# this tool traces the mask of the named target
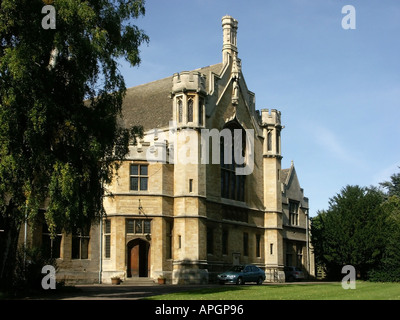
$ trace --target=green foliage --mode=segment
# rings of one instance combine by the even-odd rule
[[[390,177],[391,181],[387,181],[380,183],[380,186],[386,189],[387,189],[389,197],[395,195],[399,197],[400,197],[400,173],[396,173],[398,174],[394,174]]]
[[[5,267],[16,248],[14,239],[25,216],[31,221],[35,219],[39,208],[47,207],[46,220],[53,234],[57,225],[68,231],[88,224],[103,213],[102,200],[105,185],[111,181],[115,168],[128,151],[128,143],[144,133],[141,127],[125,128],[120,126],[122,101],[126,90],[124,80],[118,69],[118,59],[124,58],[134,65],[140,63],[139,46],[149,41],[147,35],[131,22],[145,13],[144,0],[55,0],[54,5],[56,12],[56,29],[43,29],[41,23],[44,16],[41,12],[44,3],[40,0],[2,0],[0,4],[0,226],[6,229],[0,242],[0,281],[6,277]]]
[[[400,174],[391,175],[391,180],[379,184],[387,190],[386,194],[376,188],[362,188],[358,186],[348,186],[342,189],[340,193],[330,199],[328,210],[319,212],[312,220],[311,230],[316,262],[319,266],[324,266],[330,278],[341,279],[341,269],[343,265],[350,264],[354,266],[363,278],[373,281],[400,281]]]
[[[382,207],[387,215],[386,221],[387,227],[387,235],[386,244],[382,259],[379,265],[369,273],[369,279],[373,281],[400,281],[400,197],[396,196],[391,196],[383,203]]]
[[[36,247],[23,249],[25,248],[21,247],[17,253],[17,260],[13,279],[14,283],[13,284],[12,293],[19,295],[28,294],[28,293],[42,291],[41,282],[45,275],[41,273],[43,266],[48,265],[53,265],[57,271],[57,267],[55,259],[50,258],[46,258],[41,249]]]
[[[354,266],[360,274],[362,278],[366,278],[369,270],[379,265],[385,250],[388,231],[387,229],[386,214],[381,205],[384,201],[384,197],[382,193],[375,189],[367,188],[362,188],[358,186],[347,186],[338,194],[330,199],[330,205],[328,210],[319,213],[318,216],[312,219],[312,241],[317,261],[326,267],[327,275],[332,278],[342,278],[341,271],[342,266],[349,264]]]

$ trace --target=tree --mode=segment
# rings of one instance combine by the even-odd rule
[[[387,235],[385,248],[380,264],[369,273],[370,280],[379,281],[400,281],[400,197],[393,195],[388,198],[382,205],[382,208],[386,214]]]
[[[323,264],[326,268],[328,276],[332,278],[341,278],[341,268],[345,265],[349,264],[354,266],[362,278],[366,278],[369,271],[378,265],[385,251],[388,231],[386,222],[385,213],[381,206],[384,200],[384,195],[375,188],[364,188],[357,186],[346,186],[341,192],[329,200],[329,209],[325,211],[319,212],[318,216],[313,218],[311,230],[312,234],[312,241],[317,262]]]
[[[387,233],[386,246],[380,265],[370,272],[370,279],[376,281],[400,281],[400,173],[391,175],[390,180],[379,184],[387,190],[386,196],[387,198],[382,205],[382,209],[386,214]]]
[[[391,181],[387,181],[380,183],[380,186],[386,189],[387,189],[388,196],[392,196],[396,195],[396,196],[400,197],[400,173],[396,173],[398,174],[393,174],[390,178]]]
[[[56,14],[56,29],[42,29],[42,20],[44,16],[41,12],[44,3],[39,0],[2,0],[0,6],[0,229],[5,231],[0,233],[0,289],[10,287],[16,254],[19,229],[25,219],[31,222],[36,218],[40,208],[46,207],[45,218],[51,232],[60,227],[69,232],[77,228],[81,228],[103,215],[102,198],[105,186],[111,180],[115,167],[128,151],[128,144],[142,134],[141,127],[121,128],[120,120],[122,101],[126,90],[124,80],[118,69],[118,59],[125,58],[133,66],[140,63],[139,46],[149,41],[147,35],[132,23],[137,18],[145,14],[144,0],[56,0],[53,4]]]

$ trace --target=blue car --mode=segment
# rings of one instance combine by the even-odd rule
[[[265,278],[265,272],[256,266],[254,265],[236,265],[227,271],[218,275],[218,279],[220,284],[231,283],[241,285],[247,282],[254,282],[260,285],[264,282]]]

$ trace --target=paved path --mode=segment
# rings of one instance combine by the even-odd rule
[[[60,292],[54,292],[54,295],[49,289],[44,295],[32,297],[28,297],[25,299],[54,300],[135,300],[156,295],[206,288],[214,287],[218,285],[160,285],[156,284],[152,285],[124,285],[99,284],[95,285],[76,285],[75,288],[64,290]]]

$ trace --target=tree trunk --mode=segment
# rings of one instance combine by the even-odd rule
[[[4,215],[0,215],[0,224],[2,232],[0,232],[0,291],[8,291],[12,290],[16,260],[18,244],[19,232],[21,224],[19,217],[19,213],[14,206],[10,203],[7,207]]]

